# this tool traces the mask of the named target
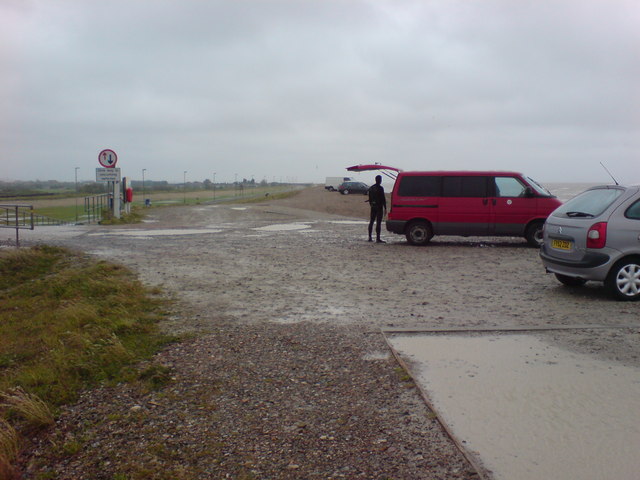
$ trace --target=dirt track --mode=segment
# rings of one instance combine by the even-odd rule
[[[403,237],[382,233],[388,244],[378,245],[366,242],[367,205],[363,196],[343,196],[315,187],[287,200],[238,205],[201,205],[196,207],[151,209],[149,224],[118,227],[48,227],[24,234],[25,242],[43,241],[75,247],[129,266],[148,284],[161,285],[179,301],[166,329],[197,334],[196,338],[159,354],[158,361],[175,369],[175,384],[159,395],[140,396],[126,387],[91,393],[61,417],[59,435],[87,435],[94,439],[80,454],[61,460],[44,447],[30,457],[32,472],[55,471],[58,478],[112,478],[116,472],[132,472],[141,466],[157,465],[177,478],[362,478],[443,479],[476,478],[472,470],[397,368],[379,331],[387,327],[454,327],[637,324],[638,305],[611,301],[597,285],[579,289],[564,288],[544,273],[535,249],[528,248],[523,239],[436,238],[430,247],[409,247]],[[544,333],[545,338],[563,347],[638,366],[639,328],[615,330],[578,330]],[[140,407],[146,421],[136,427],[127,420],[131,407]],[[100,421],[116,413],[126,414],[118,423]],[[160,454],[152,446],[160,439],[169,453]]]

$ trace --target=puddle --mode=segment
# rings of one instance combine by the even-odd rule
[[[563,479],[600,480],[606,478],[621,480],[637,479],[640,463],[637,448],[640,442],[640,370],[591,358],[586,355],[566,351],[546,343],[534,336],[517,334],[472,336],[450,335],[390,336],[389,341],[411,367],[417,381],[430,398],[435,408],[457,437],[470,451],[475,452],[485,466],[494,473],[494,479],[545,480]]]
[[[284,231],[301,230],[310,228],[310,224],[298,223],[291,223],[287,224],[278,224],[270,225],[262,227],[254,228],[254,230],[261,231],[266,231],[273,232]]]
[[[279,318],[276,318],[270,321],[273,323],[284,325],[295,325],[300,323],[304,321],[299,318],[291,317],[283,317]]]
[[[109,248],[101,248],[87,251],[88,254],[98,256],[100,257],[113,258],[123,255],[127,255],[131,253],[126,250],[117,249]]]
[[[356,225],[368,225],[368,221],[356,220],[341,220],[339,221],[333,221],[327,222],[333,224]]]
[[[363,359],[367,361],[373,361],[388,360],[390,356],[388,352],[374,351],[376,352],[370,352],[364,355]]]
[[[169,229],[159,229],[157,230],[115,230],[107,232],[91,233],[87,236],[118,236],[141,237],[170,236],[191,235],[217,233],[223,231],[219,229],[183,229],[179,230]]]
[[[248,210],[247,209],[247,207],[232,207],[231,210],[242,211]]]

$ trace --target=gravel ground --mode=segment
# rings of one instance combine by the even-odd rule
[[[597,284],[577,290],[560,286],[542,270],[536,250],[527,247],[523,239],[438,238],[428,248],[409,247],[403,238],[384,232],[385,246],[366,242],[367,205],[363,196],[343,196],[315,187],[289,199],[255,204],[211,205],[150,210],[149,224],[115,227],[46,227],[21,236],[26,244],[44,241],[83,250],[130,266],[146,284],[161,286],[177,300],[174,313],[164,326],[170,332],[188,334],[188,339],[161,352],[152,362],[169,368],[171,381],[159,390],[150,392],[136,384],[88,391],[77,404],[63,410],[54,430],[38,438],[23,456],[24,478],[95,479],[153,478],[192,479],[333,479],[467,479],[480,478],[421,399],[419,391],[394,360],[381,332],[381,328],[462,328],[572,325],[637,325],[638,305],[610,301]],[[587,329],[539,333],[560,346],[638,367],[639,328],[614,330]]]

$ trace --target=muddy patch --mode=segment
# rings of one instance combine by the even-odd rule
[[[88,236],[120,236],[144,238],[160,236],[172,236],[195,235],[218,233],[223,231],[220,229],[208,229],[168,229],[146,230],[115,230],[92,233],[89,233]]]

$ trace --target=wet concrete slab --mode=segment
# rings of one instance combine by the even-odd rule
[[[640,440],[640,369],[602,360],[555,347],[533,333],[433,334],[394,334],[387,337],[390,344],[409,369],[427,399],[456,440],[470,456],[489,470],[494,479],[545,480],[563,479],[599,480],[607,478],[622,480],[637,479],[640,471],[640,457],[637,453]]]

